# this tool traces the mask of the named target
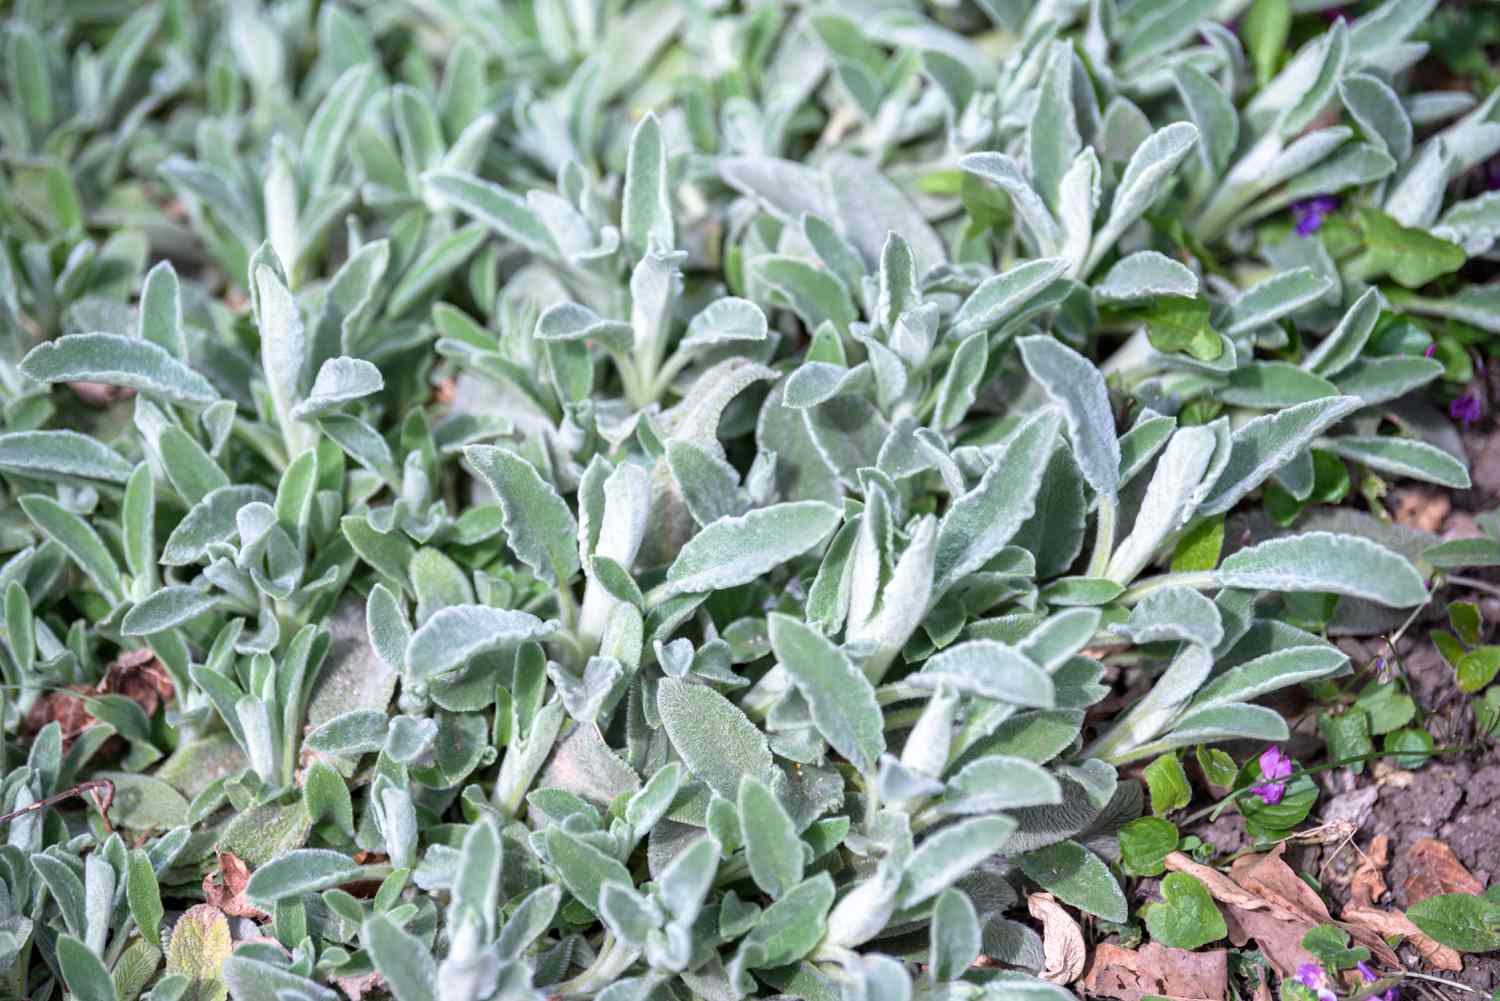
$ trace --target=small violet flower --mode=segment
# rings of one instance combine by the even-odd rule
[[[1305,987],[1314,992],[1320,1001],[1337,1001],[1336,995],[1329,986],[1327,976],[1323,969],[1316,963],[1304,963],[1297,969],[1296,980]]]
[[[1304,237],[1310,236],[1320,228],[1326,216],[1338,209],[1340,203],[1338,198],[1330,195],[1319,195],[1293,204],[1292,210],[1295,221],[1295,229],[1298,235]]]
[[[1423,353],[1423,357],[1430,358],[1434,357],[1436,349],[1436,343],[1434,342],[1427,346]]]
[[[1273,746],[1266,749],[1258,759],[1263,781],[1251,787],[1251,792],[1260,798],[1266,805],[1275,805],[1280,803],[1285,791],[1285,779],[1289,778],[1293,770],[1292,761],[1278,748]]]
[[[1480,419],[1483,413],[1483,406],[1477,393],[1466,392],[1450,402],[1449,414],[1452,419],[1460,421],[1466,429],[1474,422]]]
[[[1379,975],[1365,962],[1361,961],[1356,964],[1358,971],[1367,983],[1372,983],[1380,979]],[[1377,996],[1382,1001],[1397,1001],[1398,995],[1398,989],[1393,986]]]

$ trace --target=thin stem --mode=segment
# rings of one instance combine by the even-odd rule
[[[1492,583],[1466,576],[1452,575],[1444,575],[1445,583],[1468,588],[1488,594],[1494,597],[1500,597],[1500,587]]]
[[[1437,757],[1443,755],[1464,752],[1472,749],[1473,744],[1439,746],[1429,751],[1404,750],[1396,751],[1378,751],[1345,757],[1318,765],[1294,770],[1286,779],[1277,781],[1289,784],[1299,778],[1363,762],[1389,757]],[[1252,792],[1253,787],[1246,787],[1233,791],[1216,803],[1205,807],[1183,819],[1180,823],[1180,828],[1187,828],[1197,821],[1217,816],[1228,806]]]
[[[1169,573],[1143,579],[1126,589],[1117,600],[1117,603],[1129,606],[1136,604],[1148,595],[1158,590],[1174,587],[1186,587],[1198,589],[1213,589],[1220,586],[1217,574],[1212,571],[1195,571],[1193,572]]]

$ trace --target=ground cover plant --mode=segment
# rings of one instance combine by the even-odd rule
[[[744,4],[674,0],[22,3],[5,6],[0,91],[0,723],[0,993],[26,999],[280,1001],[595,998],[624,1001],[1122,997],[1343,999],[1489,987],[1477,955],[1500,948],[1500,897],[1436,836],[1394,896],[1368,825],[1379,790],[1484,761],[1500,721],[1500,646],[1491,645],[1500,521],[1478,513],[1444,539],[1392,506],[1412,489],[1471,492],[1469,447],[1490,421],[1488,363],[1500,320],[1492,252],[1500,231],[1500,100],[1487,59],[1500,19],[1478,7],[1395,0],[1328,11],[1306,0]],[[1442,705],[1422,691],[1413,650],[1441,665]],[[1306,845],[1328,863],[1297,872]]]

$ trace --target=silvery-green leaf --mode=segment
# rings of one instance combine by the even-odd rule
[[[1124,257],[1112,266],[1102,280],[1093,285],[1093,294],[1100,302],[1129,302],[1143,300],[1162,295],[1195,297],[1199,290],[1199,278],[1184,265],[1158,252],[1145,250]]]
[[[1444,450],[1419,440],[1392,436],[1342,436],[1328,439],[1327,444],[1336,454],[1394,476],[1418,479],[1454,489],[1468,489],[1472,483],[1464,464]]]
[[[1231,304],[1223,325],[1223,333],[1231,337],[1257,329],[1320,299],[1330,287],[1329,279],[1304,268],[1272,276],[1252,287]]]
[[[399,670],[405,663],[406,649],[411,637],[412,631],[401,604],[396,595],[383,583],[376,583],[371,589],[367,602],[365,615],[369,641],[373,650],[387,666]]]
[[[768,329],[765,314],[758,305],[748,300],[735,297],[724,297],[714,301],[694,316],[678,349],[700,348],[738,342],[752,342],[766,340]]]
[[[835,896],[833,881],[827,872],[823,872],[803,881],[766,909],[742,941],[740,949],[743,955],[757,957],[752,963],[757,968],[785,966],[798,960],[814,948],[825,935],[825,919]]]
[[[286,898],[330,888],[358,878],[362,868],[343,852],[319,849],[297,849],[255,870],[245,888],[247,896],[258,903],[267,904]]]
[[[629,324],[604,319],[583,305],[571,302],[560,302],[549,307],[539,319],[533,336],[540,341],[595,341],[617,355],[628,356],[634,345],[633,329]]]
[[[870,775],[885,747],[882,716],[872,685],[839,648],[817,631],[787,615],[772,613],[767,619],[772,647],[780,664],[790,674],[797,689],[808,703],[814,724],[833,749],[846,758],[863,774]]]
[[[1350,34],[1345,21],[1340,20],[1318,40],[1320,66],[1316,74],[1300,92],[1295,102],[1281,115],[1276,127],[1283,136],[1293,136],[1303,131],[1333,99],[1350,49]]]
[[[245,955],[228,955],[222,961],[222,980],[228,987],[230,994],[239,1001],[278,1001],[285,996],[305,997],[311,1001],[339,1001],[341,995],[306,977],[301,976],[282,966]]]
[[[825,542],[836,528],[842,513],[836,508],[818,501],[801,501],[775,505],[712,523],[687,542],[668,571],[666,582],[653,592],[653,603],[675,595],[717,590],[740,585]]]
[[[1207,516],[1225,512],[1282,466],[1289,462],[1321,434],[1361,405],[1361,400],[1352,396],[1340,396],[1315,400],[1256,418],[1239,427],[1231,437],[1231,449],[1227,463],[1198,509],[1198,515]]]
[[[1209,75],[1191,63],[1183,62],[1172,68],[1176,88],[1200,134],[1200,154],[1210,177],[1217,177],[1226,169],[1238,143],[1239,133],[1239,118],[1232,99]]]
[[[1200,426],[1178,429],[1162,453],[1144,497],[1135,524],[1111,557],[1105,574],[1120,583],[1127,583],[1149,564],[1153,555],[1174,533],[1185,527],[1193,515],[1202,483],[1217,449],[1217,437],[1212,429]]]
[[[434,170],[421,175],[424,186],[444,202],[477,219],[501,234],[533,252],[552,257],[559,253],[550,233],[523,199],[500,186],[465,173],[446,170]]]
[[[525,612],[498,609],[477,605],[461,605],[438,610],[413,634],[406,648],[406,674],[413,678],[432,678],[457,668],[472,658],[487,651],[514,647],[526,641],[545,638],[558,628],[556,621],[544,621]]]
[[[1129,916],[1128,904],[1116,878],[1102,859],[1075,841],[1068,840],[1024,854],[1017,861],[1025,875],[1062,901],[1109,921],[1120,922]]]
[[[1345,75],[1339,82],[1339,94],[1345,108],[1367,138],[1380,144],[1399,163],[1405,162],[1412,153],[1413,131],[1412,121],[1397,95],[1378,77],[1363,72],[1353,72]]]
[[[169,261],[162,261],[152,268],[142,285],[139,327],[138,331],[140,339],[160,347],[175,359],[187,360],[188,352],[183,326],[180,286],[175,270]]]
[[[1347,654],[1329,645],[1293,647],[1273,652],[1239,665],[1219,675],[1203,687],[1185,712],[1192,714],[1233,703],[1246,702],[1284,687],[1303,683],[1340,672],[1348,662]]]
[[[1051,408],[1033,416],[1005,442],[977,487],[953,502],[939,524],[932,593],[939,596],[965,576],[981,567],[1004,547],[1034,511],[1034,501],[1056,441],[1061,419]]]
[[[1047,770],[1027,759],[1008,755],[987,755],[971,761],[948,779],[941,805],[943,812],[951,814],[993,813],[998,811],[1060,803],[1062,799],[1061,786]]]
[[[159,589],[134,606],[122,621],[121,630],[126,636],[146,636],[183,625],[217,605],[218,597],[198,588],[175,585]]]
[[[126,483],[133,469],[133,465],[95,437],[66,430],[47,430],[43,431],[16,431],[0,434],[0,471],[40,479],[91,479],[120,484]]]
[[[743,194],[756,199],[766,210],[786,223],[795,223],[805,214],[830,219],[835,218],[836,214],[827,176],[824,172],[794,161],[757,156],[725,157],[719,161],[719,172],[727,184]]]
[[[830,273],[798,258],[782,255],[768,254],[754,258],[749,264],[749,275],[776,292],[810,329],[815,329],[826,321],[832,322],[839,331],[845,332],[857,316],[848,292],[839,280]]]
[[[399,316],[422,302],[447,279],[467,262],[491,236],[486,227],[478,223],[472,223],[456,230],[424,249],[420,257],[408,266],[389,296],[386,307],[392,316]]]
[[[1223,560],[1216,576],[1222,586],[1281,592],[1325,592],[1352,596],[1399,608],[1421,604],[1429,599],[1421,574],[1403,557],[1368,539],[1326,532],[1311,532],[1303,535],[1274,539],[1241,550]]]
[[[344,404],[381,391],[384,387],[384,381],[379,369],[368,361],[347,357],[336,357],[324,361],[306,398],[293,408],[292,417],[303,420],[338,409]]]
[[[973,333],[987,331],[1004,324],[1019,307],[1064,274],[1069,264],[1065,258],[1050,258],[1024,262],[1000,274],[987,278],[968,296],[953,317],[951,326],[953,335],[966,338]]]
[[[1365,407],[1400,398],[1439,377],[1443,371],[1442,363],[1433,358],[1396,356],[1392,357],[1368,357],[1355,362],[1342,372],[1336,382],[1341,393],[1360,399]]]
[[[389,728],[389,719],[384,709],[354,709],[329,719],[307,735],[304,744],[312,750],[332,755],[357,755],[381,750],[385,745]]]
[[[1049,674],[1054,672],[1088,645],[1095,634],[1101,621],[1101,612],[1091,608],[1076,608],[1062,611],[1048,617],[1028,633],[1017,647],[1018,651]]]
[[[836,218],[849,242],[858,249],[871,269],[876,266],[888,235],[894,231],[909,244],[918,276],[947,261],[946,247],[924,216],[901,189],[890,181],[870,159],[838,153],[828,158],[824,165]]]
[[[1246,740],[1276,743],[1286,740],[1289,735],[1288,725],[1280,712],[1261,706],[1238,703],[1231,703],[1185,716],[1176,722],[1169,735],[1151,746],[1154,753],[1201,743],[1231,740]]]
[[[1182,586],[1153,591],[1133,607],[1126,622],[1112,625],[1109,630],[1125,637],[1135,645],[1171,641],[1182,641],[1200,644],[1209,649],[1217,649],[1224,637],[1224,628],[1218,607],[1198,591]]]
[[[1148,693],[1085,750],[1084,757],[1096,757],[1109,762],[1114,755],[1124,755],[1161,734],[1181,708],[1189,702],[1197,690],[1209,676],[1214,663],[1212,650],[1195,642],[1181,648],[1162,675],[1158,677]]]
[[[1061,254],[1069,263],[1075,274],[1086,258],[1093,232],[1093,220],[1100,201],[1100,165],[1094,150],[1090,147],[1079,153],[1073,164],[1063,176],[1058,187],[1060,201],[1058,213],[1064,237]]]
[[[47,496],[33,494],[21,496],[18,502],[23,512],[50,540],[58,545],[77,565],[107,599],[113,601],[119,598],[121,591],[120,572],[112,554],[92,527],[84,519]]]
[[[920,293],[915,260],[909,245],[899,234],[893,231],[887,237],[882,249],[879,261],[878,292],[875,316],[877,322],[888,331],[893,330],[900,316],[907,310],[920,305]]]
[[[948,431],[962,423],[977,398],[988,362],[988,334],[982,329],[964,338],[956,350],[943,378],[933,416],[932,423],[936,429]]]
[[[577,525],[574,515],[549,483],[542,479],[533,466],[510,450],[498,446],[472,445],[464,449],[465,457],[495,493],[503,510],[508,544],[518,557],[544,579],[562,586],[578,572],[580,565],[576,543]]]
[[[1019,706],[1049,708],[1054,704],[1054,689],[1051,677],[1027,657],[1011,646],[992,640],[979,639],[953,645],[929,658],[919,674],[909,677],[910,683],[926,687],[947,683],[962,691]]]
[[[1087,275],[1103,256],[1136,221],[1149,209],[1165,190],[1170,177],[1198,140],[1198,131],[1191,123],[1177,121],[1156,132],[1139,146],[1132,156],[1115,190],[1108,220],[1096,236],[1081,274]]]
[[[774,899],[779,898],[802,880],[804,868],[804,856],[801,842],[791,818],[765,783],[753,775],[741,776],[737,800],[738,813],[745,844],[746,859],[752,877],[761,890]]]
[[[1046,336],[1021,338],[1018,342],[1027,371],[1061,407],[1079,468],[1094,491],[1102,497],[1113,498],[1117,490],[1120,464],[1120,453],[1108,391],[1101,373],[1091,362],[1054,338]]]
[[[266,381],[289,452],[299,453],[316,442],[314,428],[294,421],[291,411],[302,398],[302,391],[309,374],[310,351],[302,318],[296,302],[282,281],[271,268],[261,264],[254,275],[259,311],[262,374]]]
[[[90,333],[68,335],[37,345],[21,362],[20,369],[31,378],[48,383],[86,381],[130,387],[184,405],[205,406],[219,399],[219,395],[209,382],[156,343],[115,334]]]
[[[1307,354],[1302,363],[1303,367],[1326,378],[1334,378],[1359,359],[1379,317],[1383,302],[1378,289],[1370,288],[1346,312],[1335,329]]]
[[[1490,191],[1471,199],[1451,205],[1431,230],[1432,235],[1461,245],[1469,256],[1473,257],[1488,252],[1500,235],[1500,192]]]
[[[1231,372],[1228,383],[1219,390],[1217,395],[1224,402],[1231,405],[1263,410],[1271,410],[1338,395],[1337,387],[1331,382],[1288,362],[1275,361],[1245,363]]]
[[[668,166],[665,142],[659,121],[654,114],[648,113],[638,123],[630,144],[622,200],[622,231],[627,244],[636,256],[644,254],[653,241],[664,247],[672,247],[675,242],[670,195],[668,189]]]
[[[1397,163],[1389,154],[1370,144],[1357,143],[1348,145],[1319,165],[1295,177],[1275,193],[1255,204],[1246,214],[1245,219],[1260,218],[1304,199],[1372,184],[1395,173]]]
[[[344,414],[326,413],[316,420],[317,427],[350,457],[392,486],[400,482],[401,476],[389,445],[378,431],[362,419]]]
[[[983,947],[980,925],[976,911],[968,896],[958,890],[950,888],[938,896],[931,920],[929,968],[934,981],[941,982],[956,980],[975,962]]]
[[[395,924],[384,914],[374,914],[365,921],[360,937],[376,969],[397,1001],[436,1001],[438,980],[437,964],[431,952],[420,938]]]
[[[1055,212],[1060,213],[1069,208],[1061,193],[1062,178],[1072,164],[1082,145],[1072,98],[1072,45],[1061,41],[1053,41],[1051,54],[1042,73],[1037,92],[1036,104],[1027,126],[1026,145],[1030,177],[1044,200]]]
[[[680,489],[683,500],[698,526],[706,526],[722,518],[734,517],[744,512],[746,504],[739,485],[737,472],[732,465],[708,450],[690,441],[672,440],[667,444],[666,456],[669,468]]]
[[[1005,154],[995,153],[970,153],[959,160],[960,168],[1000,188],[1010,199],[1017,216],[1026,226],[1038,253],[1046,257],[1054,257],[1060,253],[1063,241],[1061,228],[1043,199],[1032,186],[1014,160]]]
[[[929,836],[915,850],[907,864],[901,880],[898,904],[903,909],[914,907],[932,898],[955,883],[981,862],[999,850],[1017,826],[1015,821],[1003,814],[960,821]]]
[[[749,775],[771,782],[773,766],[765,735],[731,702],[707,686],[674,678],[663,678],[657,684],[657,708],[672,744],[693,774],[721,796],[731,800],[737,797],[741,776]]]

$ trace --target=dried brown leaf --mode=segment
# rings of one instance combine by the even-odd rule
[[[1087,952],[1082,931],[1077,921],[1050,893],[1032,893],[1028,899],[1028,909],[1031,915],[1042,922],[1045,969],[1042,978],[1058,985],[1067,985],[1078,979],[1083,973],[1087,957]]]
[[[1434,969],[1451,972],[1460,972],[1463,967],[1462,959],[1457,951],[1440,943],[1426,935],[1401,912],[1370,907],[1349,907],[1342,912],[1341,919],[1345,925],[1366,928],[1380,937],[1399,936],[1405,938],[1422,956],[1424,961]]]
[[[1102,944],[1096,950],[1087,974],[1080,986],[1084,995],[1134,1001],[1149,996],[1167,997],[1177,1001],[1223,1001],[1228,992],[1227,952],[1222,949],[1199,952],[1164,947],[1157,943],[1151,943],[1138,950],[1129,950],[1110,944]]]
[[[207,901],[228,915],[263,920],[270,916],[253,906],[244,895],[249,880],[250,872],[246,863],[233,853],[222,851],[219,855],[219,873],[211,872],[204,876],[203,889]]]
[[[1448,845],[1433,838],[1422,838],[1412,845],[1406,855],[1411,872],[1403,883],[1408,907],[1435,895],[1451,893],[1482,894],[1486,886],[1465,868]]]
[[[1350,906],[1357,908],[1371,906],[1389,891],[1383,875],[1385,869],[1389,862],[1390,837],[1382,833],[1373,839],[1369,848],[1363,855],[1350,883]]]

